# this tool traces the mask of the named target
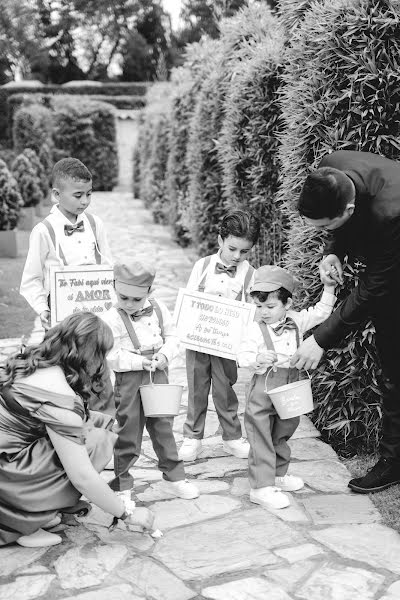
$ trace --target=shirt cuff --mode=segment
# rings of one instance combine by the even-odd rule
[[[329,306],[332,307],[335,305],[336,299],[336,295],[332,293],[327,291],[323,291],[322,296],[321,294],[320,302]]]

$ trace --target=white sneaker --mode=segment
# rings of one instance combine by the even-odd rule
[[[250,447],[248,442],[246,438],[241,437],[241,438],[234,440],[229,440],[223,441],[223,449],[228,453],[238,458],[247,459],[249,454]]]
[[[282,490],[288,492],[300,490],[304,487],[304,481],[299,477],[295,476],[286,474],[285,476],[279,477],[275,477],[275,485]]]
[[[22,536],[15,541],[21,546],[30,548],[43,547],[51,546],[60,544],[62,542],[62,538],[59,535],[48,532],[43,529],[39,529],[30,535]]]
[[[196,485],[192,483],[185,479],[186,480],[174,481],[176,482],[164,480],[163,485],[166,490],[178,497],[184,499],[193,499],[199,497],[200,493]]]
[[[267,486],[262,488],[252,489],[250,491],[250,501],[257,504],[269,509],[282,509],[290,505],[290,501],[288,497],[284,494],[283,494],[279,488],[272,486]]]
[[[188,438],[184,438],[183,442],[178,452],[179,459],[186,462],[190,462],[196,460],[201,451],[202,447],[202,442],[200,439]]]

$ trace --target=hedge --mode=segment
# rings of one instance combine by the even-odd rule
[[[282,172],[281,198],[292,224],[285,264],[298,278],[301,284],[297,304],[300,309],[316,301],[321,291],[318,274],[318,264],[321,260],[322,236],[304,225],[296,213],[295,204],[305,178],[311,168],[317,166],[323,155],[333,150],[343,149],[375,152],[395,160],[400,160],[400,114],[396,107],[400,107],[400,71],[398,65],[400,49],[400,3],[387,0],[368,2],[361,0],[331,0],[321,4],[313,4],[299,28],[293,31],[284,76],[282,107],[285,126],[280,153]],[[356,449],[376,449],[380,435],[381,415],[381,393],[377,384],[381,375],[377,365],[373,328],[369,322],[355,334],[350,334],[340,348],[328,352],[313,379],[316,404],[313,420],[329,441],[340,451],[350,453]],[[345,270],[346,288],[339,293],[344,298],[356,283],[362,264],[349,262]]]
[[[81,160],[88,168],[92,172],[95,190],[111,191],[118,181],[118,159],[116,143],[116,133],[115,114],[113,108],[105,103],[79,98],[72,98],[56,96],[52,100],[54,127],[53,137],[56,150],[54,154],[54,161],[65,155],[73,156]]]
[[[1,200],[0,207],[0,229],[1,231],[14,229],[17,225],[23,201],[16,181],[12,176],[5,162],[0,159],[0,196]]]
[[[39,181],[39,185],[44,197],[47,197],[49,190],[49,186],[48,173],[45,169],[39,158],[38,154],[31,148],[25,148],[22,154],[27,157],[31,164]],[[43,144],[41,149],[47,144]]]
[[[30,160],[23,154],[19,154],[16,158],[12,165],[11,172],[17,183],[23,202],[23,207],[32,207],[37,205],[45,199],[41,189],[40,180]]]
[[[278,135],[282,127],[278,93],[281,82],[281,74],[284,51],[283,43],[284,35],[277,19],[269,40],[261,42],[251,49],[248,60],[244,60],[231,85],[224,104],[224,116],[218,148],[219,158],[223,171],[223,186],[226,208],[241,208],[249,209],[260,218],[262,225],[260,239],[256,247],[252,261],[256,265],[280,262],[285,240],[284,218],[277,204],[277,193],[280,181],[279,146]]]
[[[38,153],[41,147],[44,143],[51,144],[51,140],[53,128],[52,112],[47,108],[39,104],[31,104],[22,107],[16,111],[12,129],[14,150],[18,153],[22,151],[25,147],[30,147]]]

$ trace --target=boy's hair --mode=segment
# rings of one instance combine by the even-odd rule
[[[286,304],[289,298],[292,298],[292,293],[282,287],[276,290],[268,292],[258,291],[250,292],[250,296],[257,299],[260,303],[264,303],[271,296],[275,297],[279,300],[284,304]]]
[[[70,179],[74,181],[83,181],[88,182],[92,180],[92,176],[89,170],[79,159],[73,158],[65,158],[58,161],[54,166],[52,170],[52,185],[53,187],[59,184],[61,180]]]
[[[225,215],[220,225],[219,232],[220,235],[223,240],[230,236],[241,238],[251,241],[253,245],[258,241],[260,230],[260,220],[249,211],[238,210],[234,210]]]
[[[348,203],[354,200],[354,193],[352,183],[349,177],[344,173],[337,169],[329,167],[321,167],[308,175],[303,187],[299,198],[297,207],[301,215],[313,219],[322,219],[327,218],[332,219],[343,214]]]

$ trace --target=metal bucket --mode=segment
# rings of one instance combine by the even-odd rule
[[[268,376],[272,369],[269,369],[266,377],[265,386],[265,392],[269,395],[278,415],[282,419],[287,419],[299,416],[310,412],[314,409],[311,385],[311,378],[307,370],[308,379],[294,382],[280,386],[271,390],[267,390],[267,384]]]
[[[147,417],[159,417],[174,416],[178,415],[184,386],[176,384],[156,384],[152,381],[151,370],[150,372],[150,384],[140,386],[140,391],[144,415]]]

